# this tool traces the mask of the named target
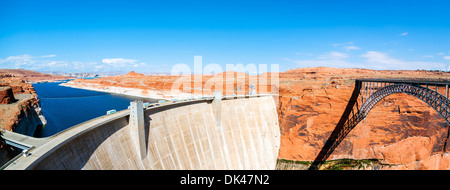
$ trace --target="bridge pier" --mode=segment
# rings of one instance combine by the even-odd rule
[[[448,85],[449,84],[445,85],[445,97],[448,98]]]

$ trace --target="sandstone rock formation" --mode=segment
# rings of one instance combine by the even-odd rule
[[[11,103],[15,100],[12,89],[8,86],[3,86],[5,87],[0,87],[0,104],[7,104]]]
[[[131,71],[124,76],[126,77],[145,77],[145,75],[140,73],[137,73],[133,71]]]
[[[36,127],[45,125],[46,122],[42,115],[40,111],[40,105],[39,100],[35,91],[32,84],[25,82],[22,78],[14,77],[3,77],[0,81],[0,100],[9,102],[8,104],[0,106],[0,128],[6,130],[13,131],[33,136]],[[5,89],[3,92],[1,89]]]

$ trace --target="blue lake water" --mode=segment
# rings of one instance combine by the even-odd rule
[[[41,104],[42,112],[47,121],[47,125],[41,129],[37,129],[34,137],[48,137],[73,126],[83,122],[106,114],[107,110],[115,109],[118,111],[126,109],[130,104],[131,101],[137,100],[141,100],[145,102],[155,102],[158,100],[147,98],[143,98],[93,91],[60,86],[58,85],[63,82],[51,82],[47,83],[42,83],[32,84],[40,100]]]

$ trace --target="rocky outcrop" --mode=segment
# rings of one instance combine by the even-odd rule
[[[22,103],[19,110],[17,115],[17,119],[13,122],[11,127],[12,131],[30,136],[33,136],[37,128],[43,127],[47,124],[46,120],[42,114],[39,102],[36,98],[30,98]]]
[[[3,78],[0,82],[0,89],[5,89],[8,95],[4,96],[0,96],[0,99],[9,99],[8,104],[0,106],[0,126],[2,129],[12,131],[31,136],[33,136],[34,132],[37,127],[41,127],[45,125],[46,121],[44,117],[41,112],[40,103],[36,93],[32,85],[29,83],[24,82],[21,78],[13,77]]]
[[[8,86],[3,86],[5,87],[0,87],[0,104],[8,104],[14,102],[15,100],[12,89]]]
[[[145,77],[145,75],[140,73],[137,73],[133,71],[131,71],[124,76],[126,77]]]

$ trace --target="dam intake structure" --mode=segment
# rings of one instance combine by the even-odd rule
[[[17,156],[2,168],[15,170],[30,169],[110,170],[119,169],[134,170],[138,169],[161,170],[207,170],[211,169],[220,170],[256,169],[260,170],[275,169],[280,145],[280,131],[276,107],[273,95],[256,95],[224,96],[220,93],[208,98],[174,101],[144,105],[139,101],[131,102],[129,109],[106,115],[87,121],[47,138],[34,138],[7,131],[2,131],[3,138],[9,141],[27,147],[22,155]]]

